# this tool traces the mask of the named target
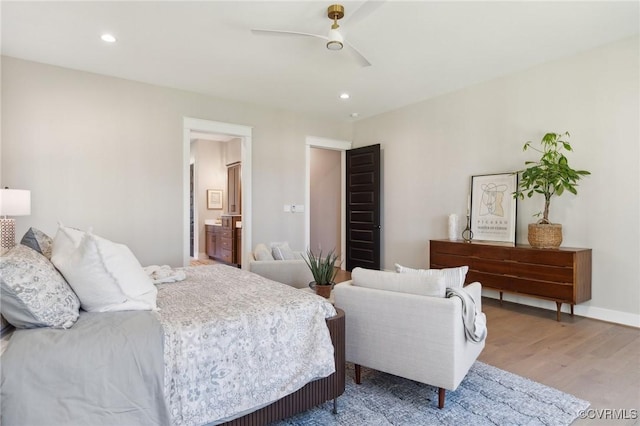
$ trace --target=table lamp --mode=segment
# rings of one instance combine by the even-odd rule
[[[7,218],[7,216],[22,216],[30,214],[30,191],[4,188],[0,190],[0,216],[3,216],[0,219],[0,254],[4,253],[15,246],[15,219],[11,218]]]

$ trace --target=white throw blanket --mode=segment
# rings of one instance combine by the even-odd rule
[[[473,299],[464,288],[452,288],[446,287],[446,298],[459,297],[462,303],[462,317],[465,328],[465,333],[467,340],[471,340],[473,342],[482,342],[486,337],[487,333],[486,322],[486,315],[478,310]]]
[[[184,270],[180,269],[173,269],[168,265],[164,265],[160,266],[156,265],[152,265],[142,268],[152,280],[154,284],[169,283],[181,281],[186,279],[186,274]]]

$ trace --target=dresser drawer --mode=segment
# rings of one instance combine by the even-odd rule
[[[518,249],[511,252],[510,259],[514,261],[538,265],[543,265],[566,266],[573,267],[574,261],[574,252],[558,250],[528,249]]]
[[[483,287],[498,290],[556,300],[572,303],[573,295],[573,285],[528,279],[514,276],[503,275],[474,271],[470,271],[467,275],[466,284],[477,281],[481,283]]]
[[[536,280],[541,280],[559,283],[573,283],[573,269],[569,267],[548,265],[538,265],[526,263],[522,263],[506,260],[491,259],[469,258],[468,263],[471,270],[503,275],[526,277]]]

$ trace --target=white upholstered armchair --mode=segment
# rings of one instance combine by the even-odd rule
[[[334,289],[335,305],[346,312],[346,361],[356,364],[356,383],[360,383],[360,365],[434,386],[439,388],[438,408],[444,408],[446,390],[455,390],[485,346],[484,338],[478,343],[467,340],[462,316],[463,306],[459,297],[444,298],[444,279],[436,280],[431,277],[382,271],[374,271],[357,268],[352,271],[352,281],[337,284]],[[481,283],[473,283],[464,288],[469,295],[481,312]]]
[[[302,252],[295,252],[288,248],[288,243],[286,246],[287,250],[282,253],[277,261],[272,255],[272,250],[263,244],[258,244],[249,257],[249,270],[266,278],[286,284],[298,288],[308,288],[309,283],[313,281],[313,277],[309,268],[303,258]]]

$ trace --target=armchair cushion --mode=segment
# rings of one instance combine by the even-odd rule
[[[440,274],[440,275],[444,276],[445,282],[445,286],[449,288],[462,288],[464,284],[469,267],[465,266],[451,268],[435,269],[416,269],[405,267],[396,263],[395,266],[397,273],[406,273],[428,275]]]
[[[446,289],[444,276],[440,273],[424,274],[400,274],[389,271],[382,271],[359,268],[353,268],[352,275],[353,285],[361,287],[426,296],[439,297],[445,297],[445,293]]]

